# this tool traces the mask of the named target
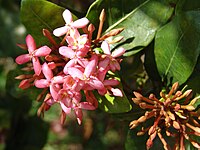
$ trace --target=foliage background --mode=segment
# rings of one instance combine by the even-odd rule
[[[52,2],[69,9],[76,15],[81,17],[86,15],[95,26],[98,27],[98,16],[102,8],[106,8],[107,17],[107,21],[104,26],[104,30],[108,31],[115,27],[126,27],[125,31],[121,34],[126,38],[125,42],[121,43],[127,50],[126,57],[123,61],[121,74],[124,90],[129,99],[131,99],[133,90],[140,91],[143,95],[147,95],[153,91],[157,96],[161,89],[169,86],[174,82],[178,80],[182,87],[186,82],[198,95],[200,90],[199,85],[200,80],[199,76],[200,30],[200,0],[159,0],[97,0],[87,14],[87,10],[94,0],[51,0]],[[144,113],[142,110],[132,104],[134,109],[128,113],[114,114],[108,114],[101,110],[89,112],[84,112],[84,116],[83,125],[79,127],[73,115],[69,118],[64,126],[59,125],[59,107],[54,106],[46,113],[43,119],[37,117],[36,113],[40,103],[36,102],[37,89],[23,91],[17,88],[18,82],[13,78],[21,73],[14,62],[15,57],[24,52],[16,46],[16,43],[25,43],[26,29],[21,23],[19,11],[20,11],[20,0],[0,0],[0,100],[0,149],[11,150],[15,149],[20,150],[52,150],[57,149],[62,150],[70,149],[68,150],[97,149],[101,150],[114,149],[118,150],[127,149],[145,149],[146,136],[138,137],[136,135],[137,129],[129,132],[128,127],[129,122]],[[152,149],[162,149],[162,145],[157,138]],[[28,18],[31,14],[26,10],[23,17],[27,17],[29,21],[34,18]],[[188,144],[187,149],[195,149]]]

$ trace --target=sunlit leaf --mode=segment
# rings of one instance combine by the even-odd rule
[[[181,84],[185,82],[189,77],[192,73],[196,64],[200,51],[200,43],[199,45],[200,37],[200,30],[199,26],[200,20],[200,11],[188,11],[190,12],[183,13],[176,15],[172,21],[158,31],[155,41],[155,58],[158,69],[159,72],[162,77],[167,77],[168,80],[173,80],[173,83],[177,81]]]
[[[105,9],[106,13],[105,30],[103,31],[107,32],[115,28],[124,27],[125,29],[121,34],[124,38],[124,40],[116,46],[123,46],[127,50],[124,56],[129,56],[133,54],[138,52],[146,46],[151,42],[155,35],[156,30],[162,25],[166,23],[172,14],[173,8],[169,4],[162,1],[152,0],[143,0],[139,1],[133,0],[97,0],[90,8],[87,14],[87,16],[93,24],[97,27],[99,22],[98,17],[102,9]]]
[[[111,96],[107,94],[104,96],[96,95],[97,98],[99,102],[99,108],[105,111],[105,112],[112,113],[121,113],[130,111],[132,107],[131,106],[126,96],[125,95],[122,97],[117,97]]]
[[[98,100],[99,104],[99,108],[106,112],[111,113],[122,113],[130,111],[132,108],[132,107],[124,92],[121,83],[117,88],[118,88],[122,91],[123,95],[123,97],[115,96],[107,94],[104,96],[99,95],[96,91],[95,94],[95,95]],[[120,78],[116,76],[115,78],[119,80],[120,80]]]
[[[25,26],[29,34],[30,33],[35,39],[37,44],[40,45],[42,44],[43,45],[47,44],[48,42],[47,38],[43,36],[42,31],[43,29],[47,29],[51,32],[58,27],[62,26],[65,24],[63,19],[62,17],[62,13],[64,10],[64,8],[56,5],[52,3],[45,0],[22,0],[21,3],[21,12],[20,10],[21,16],[21,20],[22,22]]]

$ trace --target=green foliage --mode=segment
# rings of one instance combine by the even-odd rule
[[[153,39],[157,30],[160,27],[168,21],[171,16],[173,12],[173,8],[168,4],[166,2],[154,0],[142,0],[138,1],[134,0],[98,0],[92,5],[88,11],[87,16],[92,23],[98,28],[98,17],[102,9],[105,9],[106,13],[106,20],[105,33],[115,28],[119,28],[122,27],[126,29],[120,35],[124,36],[124,40],[116,46],[122,45],[126,50],[125,56],[129,56],[134,54],[138,52],[148,45]]]
[[[137,131],[139,131],[139,127],[134,130],[129,130],[127,136],[125,144],[120,142],[120,134],[119,130],[122,124],[128,128],[128,123],[109,119],[111,113],[121,120],[130,121],[140,117],[138,116],[142,111],[130,102],[133,95],[133,91],[138,91],[145,95],[153,93],[157,96],[162,89],[170,89],[169,85],[178,81],[181,86],[188,85],[194,92],[194,96],[200,95],[200,75],[199,77],[200,69],[200,0],[96,0],[90,7],[87,12],[86,16],[95,27],[96,29],[93,36],[95,37],[99,26],[99,16],[102,9],[105,9],[106,14],[106,18],[103,29],[103,35],[113,29],[124,27],[124,31],[120,34],[125,38],[119,43],[112,46],[113,49],[123,46],[126,50],[121,67],[120,76],[111,74],[122,83],[117,87],[123,91],[123,97],[116,97],[108,95],[100,96],[97,92],[93,92],[98,100],[100,109],[93,113],[85,113],[87,117],[84,121],[83,126],[77,128],[77,123],[67,119],[69,123],[62,127],[62,132],[58,133],[54,133],[53,127],[52,123],[59,122],[56,118],[60,115],[60,111],[56,106],[48,111],[43,120],[35,116],[40,103],[34,102],[37,96],[41,91],[34,88],[27,90],[20,90],[18,87],[19,82],[14,79],[17,75],[22,74],[19,67],[7,74],[4,66],[0,63],[0,82],[1,80],[0,89],[0,118],[0,130],[9,129],[9,133],[6,138],[5,149],[15,149],[17,144],[19,150],[28,149],[33,150],[46,149],[62,149],[71,148],[66,144],[82,144],[80,148],[93,149],[112,149],[114,145],[120,143],[121,150],[124,145],[127,150],[145,149],[145,144],[148,137],[147,133],[143,136],[137,136]],[[34,38],[38,46],[49,44],[48,40],[43,36],[42,29],[48,29],[51,33],[55,28],[66,25],[61,15],[65,8],[45,0],[22,0],[20,12],[21,21],[27,29],[27,33],[31,34]],[[15,41],[14,34],[10,29],[18,23],[16,16],[7,15],[7,17],[4,15],[6,11],[0,9],[0,27],[1,31],[0,52],[0,61],[2,56],[15,56],[19,53],[14,45]],[[152,149],[162,149],[162,144],[157,137]],[[198,111],[200,104],[200,99],[190,102]],[[195,149],[190,142],[185,141],[186,150]],[[85,139],[84,135],[88,127],[91,131],[89,139]],[[9,17],[13,19],[10,25],[8,25],[5,18]],[[194,140],[199,141],[200,137],[192,137]],[[74,14],[72,19],[76,20],[77,18]],[[167,138],[170,144],[174,142],[169,140],[170,137]],[[58,43],[60,39],[54,37]],[[113,125],[120,125],[113,129]],[[102,145],[102,147],[96,147],[96,145]],[[13,2],[9,1],[9,6]],[[61,133],[65,133],[64,137]]]
[[[101,96],[97,94],[96,95],[97,98],[99,102],[99,108],[106,112],[111,113],[122,113],[130,111],[132,107],[131,106],[124,92],[123,93],[124,97],[119,97],[111,96],[107,94],[105,96]]]
[[[159,72],[161,76],[166,77],[170,80],[170,78],[172,78],[172,82],[179,81],[180,84],[184,83],[189,77],[192,73],[196,64],[200,51],[200,47],[199,43],[200,37],[200,29],[198,28],[200,20],[200,13],[199,11],[193,12],[195,11],[189,11],[189,12],[178,14],[174,17],[172,21],[159,30],[156,36],[155,41],[155,58],[158,69]]]
[[[104,111],[108,113],[122,113],[130,111],[132,108],[131,104],[130,104],[128,99],[127,99],[126,95],[123,90],[122,84],[121,84],[115,88],[119,88],[122,92],[123,96],[124,97],[114,96],[107,94],[104,96],[99,95],[96,91],[95,94],[96,98],[97,97],[99,104],[99,108]],[[115,76],[115,79],[118,79],[116,80],[121,81],[119,75],[118,76],[115,72],[115,74],[111,73],[113,74],[110,74],[110,76]]]
[[[42,31],[43,29],[47,29],[51,32],[56,28],[64,25],[65,24],[63,19],[62,17],[62,13],[64,10],[64,8],[54,4],[45,0],[22,0],[21,3],[21,20],[30,34],[36,39],[36,43],[39,45],[43,44],[44,45],[48,43],[48,41],[43,35]]]

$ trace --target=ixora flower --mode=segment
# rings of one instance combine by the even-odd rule
[[[49,55],[51,53],[51,49],[47,46],[43,46],[37,49],[36,46],[36,44],[32,36],[31,35],[27,35],[26,40],[26,42],[29,54],[23,54],[17,57],[15,61],[16,61],[17,64],[23,64],[29,62],[31,59],[32,61],[33,67],[36,75],[39,75],[41,72],[41,67],[40,62],[38,57],[43,57]]]
[[[115,50],[111,53],[110,47],[108,43],[105,41],[103,41],[101,45],[101,47],[103,51],[107,56],[105,59],[105,63],[106,62],[109,64],[111,70],[114,72],[117,70],[120,70],[120,65],[118,61],[117,62],[116,58],[121,56],[125,53],[125,49],[121,47],[121,48]],[[106,59],[110,60],[108,61],[106,61]]]
[[[58,28],[53,31],[53,34],[58,37],[63,35],[69,33],[71,29],[82,28],[86,27],[86,26],[89,22],[90,21],[86,18],[85,17],[77,20],[73,22],[72,17],[72,16],[71,12],[67,9],[63,12],[62,16],[63,14],[63,18],[66,24],[64,25],[66,26],[60,27]]]
[[[149,138],[146,143],[147,150],[153,145],[153,141],[157,135],[160,139],[163,144],[165,150],[169,150],[170,147],[164,137],[169,136],[175,138],[175,142],[174,147],[175,150],[185,150],[184,140],[188,140],[195,147],[199,149],[200,148],[200,144],[191,137],[200,136],[200,125],[197,120],[199,120],[199,114],[193,105],[200,99],[200,95],[191,100],[192,94],[192,90],[188,90],[183,93],[182,91],[177,91],[178,86],[178,82],[175,82],[172,87],[168,94],[161,91],[160,94],[161,98],[157,99],[154,94],[150,94],[149,98],[143,97],[140,93],[134,92],[136,98],[132,99],[134,103],[138,105],[143,109],[147,110],[144,115],[137,120],[132,121],[130,124],[130,130],[136,127],[140,124],[150,119],[155,118],[153,125],[146,128],[142,127],[141,131],[138,132],[137,135],[142,135],[148,132]]]
[[[91,24],[87,27],[89,20],[86,18],[79,19],[73,22],[71,12],[66,9],[63,13],[63,17],[66,23],[65,26],[57,28],[52,32],[56,36],[60,36],[65,35],[60,44],[56,43],[48,30],[43,29],[43,35],[48,38],[49,42],[52,44],[51,49],[47,46],[43,46],[39,48],[36,48],[36,44],[32,36],[28,35],[26,38],[26,45],[18,45],[24,49],[28,49],[29,54],[24,54],[17,57],[15,61],[19,64],[23,64],[32,60],[32,64],[28,63],[24,71],[30,72],[27,76],[26,74],[17,76],[16,79],[22,80],[20,83],[19,88],[24,89],[34,86],[43,90],[37,97],[37,101],[43,101],[42,104],[38,110],[38,115],[40,115],[51,108],[51,106],[57,103],[60,105],[62,113],[60,119],[63,124],[66,118],[72,111],[75,113],[78,123],[81,124],[83,115],[82,110],[94,110],[98,108],[98,102],[96,96],[93,92],[96,91],[102,96],[109,94],[114,96],[123,97],[123,92],[117,87],[120,82],[114,76],[109,73],[109,71],[113,73],[117,70],[120,70],[120,65],[121,59],[117,58],[124,54],[125,50],[122,48],[115,50],[111,53],[109,44],[103,40],[116,35],[122,30],[120,29],[115,30],[110,33],[105,35],[97,40],[92,40],[92,34],[94,30],[94,26]],[[104,52],[104,54],[96,52],[93,48],[100,49],[100,44]],[[31,74],[32,68],[34,68],[35,74]],[[78,31],[82,28],[83,33]],[[102,32],[98,32],[100,37],[101,33]]]

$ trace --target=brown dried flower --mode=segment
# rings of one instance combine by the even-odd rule
[[[172,87],[168,94],[167,94],[162,91],[160,93],[161,99],[156,98],[154,94],[150,94],[149,98],[144,97],[140,94],[134,91],[136,98],[132,98],[133,102],[138,105],[143,109],[147,110],[144,115],[137,120],[132,121],[130,124],[130,130],[136,127],[140,124],[151,118],[152,120],[154,117],[154,121],[153,125],[146,128],[142,127],[141,131],[138,132],[137,135],[144,135],[148,131],[149,138],[146,143],[147,149],[150,149],[156,136],[158,136],[163,144],[165,150],[171,149],[167,142],[164,138],[164,136],[168,136],[172,137],[176,139],[173,149],[178,150],[185,150],[184,140],[188,140],[194,147],[200,149],[200,143],[192,139],[191,136],[200,136],[200,129],[199,118],[200,120],[199,114],[195,109],[194,105],[200,98],[200,96],[196,97],[192,100],[192,90],[188,90],[184,92],[178,90],[178,82],[175,82]]]

